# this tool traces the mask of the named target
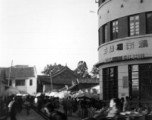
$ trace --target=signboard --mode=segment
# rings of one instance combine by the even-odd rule
[[[120,61],[125,60],[138,59],[144,58],[144,54],[137,54],[135,55],[130,55],[118,56],[105,59],[105,62],[109,62]]]
[[[99,49],[99,62],[102,63],[112,62],[119,61],[131,60],[142,59],[148,57],[152,57],[152,52],[148,49],[152,49],[152,42],[151,37],[146,37],[146,39],[144,39],[140,37],[135,37],[131,39],[129,38],[117,41],[118,40],[114,41],[111,41],[106,44],[106,43],[102,45]]]
[[[123,76],[123,88],[128,88],[128,76]]]

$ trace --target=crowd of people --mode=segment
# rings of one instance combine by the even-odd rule
[[[35,97],[37,96],[29,96],[29,95],[25,97],[21,96],[11,96],[4,99],[5,100],[0,99],[0,108],[1,114],[6,114],[6,112],[9,117],[10,115],[11,120],[16,120],[16,114],[22,112],[22,110],[25,110],[27,115],[30,115],[30,106],[32,105],[36,107],[39,111],[45,113],[50,119],[51,120],[67,120],[67,116],[72,116],[74,112],[76,116],[77,117],[82,118],[82,120],[104,120],[109,117],[114,117],[120,115],[121,112],[130,111],[139,112],[137,113],[143,114],[145,115],[150,113],[150,108],[145,104],[131,104],[130,101],[129,97],[121,98],[122,99],[114,98],[109,101],[111,102],[103,102],[102,100],[90,99],[85,97],[79,98],[72,98],[71,96],[61,99],[57,97],[52,97],[46,96],[42,94],[42,95]]]
[[[28,116],[30,113],[30,107],[32,102],[34,98],[33,97],[28,95],[28,96],[25,97],[12,95],[13,96],[9,96],[4,98],[0,98],[0,109],[1,113],[0,111],[0,116],[6,117],[4,118],[10,117],[11,120],[16,120],[16,114],[22,112],[22,110],[25,110]]]

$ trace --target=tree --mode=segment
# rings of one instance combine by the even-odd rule
[[[91,77],[95,78],[99,78],[99,69],[95,66],[94,65],[91,71],[91,73],[94,75]]]
[[[49,75],[51,71],[52,75],[54,73],[62,69],[63,67],[65,67],[60,64],[57,65],[55,62],[53,66],[52,64],[46,66],[42,72],[43,74],[48,75]]]
[[[82,77],[88,77],[86,78],[90,77],[89,72],[88,74],[88,69],[87,65],[85,61],[79,61],[76,69],[75,70],[76,74],[80,75]]]

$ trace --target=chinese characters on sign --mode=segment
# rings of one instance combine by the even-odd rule
[[[126,48],[127,50],[132,49],[134,49],[134,42],[128,42],[130,43],[126,43]]]
[[[119,43],[121,44],[117,44],[117,50],[123,50],[123,43]]]
[[[146,40],[142,40],[140,41],[139,42],[139,48],[141,48],[148,47],[148,41]]]
[[[107,46],[104,50],[104,54],[111,53],[115,51],[115,50],[119,51],[124,49],[123,45],[126,45],[126,50],[134,49],[135,47],[135,43],[133,42],[127,42],[126,44],[120,43],[115,46],[113,45],[109,46],[109,49]],[[143,48],[148,47],[148,41],[146,40],[141,40],[140,39],[138,48]],[[116,47],[116,48],[115,49],[115,47]]]
[[[114,45],[111,45],[110,48],[109,52],[112,53],[110,52],[114,52]]]

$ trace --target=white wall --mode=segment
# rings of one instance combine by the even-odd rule
[[[12,80],[12,86],[17,88],[22,91],[25,91],[30,94],[36,93],[37,87],[37,77],[32,77],[30,78],[16,78]],[[15,81],[19,79],[21,79],[25,80],[25,86],[15,86]],[[32,86],[30,86],[30,80],[32,80]]]

